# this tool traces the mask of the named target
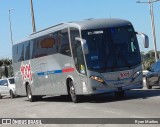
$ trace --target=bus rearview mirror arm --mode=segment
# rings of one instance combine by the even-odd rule
[[[140,33],[136,32],[136,34],[141,36],[143,39],[143,43],[145,48],[148,48],[149,46],[149,39],[147,35],[143,33]]]

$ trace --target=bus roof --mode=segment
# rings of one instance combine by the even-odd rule
[[[75,22],[71,22],[70,24],[74,23],[75,24],[79,25],[79,26],[82,30],[89,29],[105,28],[111,27],[122,26],[131,24],[129,21],[120,19],[113,19],[109,18],[111,19],[90,19],[82,21]]]
[[[67,28],[69,26],[73,27],[74,26],[80,28],[82,30],[92,29],[105,28],[112,27],[121,26],[130,25],[131,23],[129,21],[121,19],[115,19],[110,18],[106,19],[89,19],[81,21],[77,21],[65,23],[61,23],[50,27],[36,32],[31,34],[27,39],[24,40],[29,40],[35,38],[46,34],[47,33],[51,33],[58,30],[65,28]]]

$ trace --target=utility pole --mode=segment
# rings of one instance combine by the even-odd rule
[[[151,21],[152,32],[153,40],[154,48],[155,56],[155,60],[157,63],[158,59],[157,52],[156,37],[155,28],[154,17],[153,4],[155,2],[156,2],[160,1],[160,0],[148,0],[148,2],[137,1],[136,3],[145,3],[149,4],[150,13]]]
[[[11,42],[13,46],[13,40],[12,29],[12,25],[10,15],[12,10],[15,10],[13,9],[9,9],[9,20],[10,30]]]
[[[36,32],[35,20],[34,15],[33,3],[32,0],[30,0],[30,4],[31,12],[32,21],[32,25],[33,33]]]

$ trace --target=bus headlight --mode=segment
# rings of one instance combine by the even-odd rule
[[[90,78],[101,83],[104,83],[104,81],[101,77],[97,76],[90,76]]]
[[[142,72],[142,70],[138,70],[140,71],[135,72],[133,76],[133,78],[135,78],[139,76]]]

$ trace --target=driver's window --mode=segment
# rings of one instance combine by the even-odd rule
[[[77,41],[76,46],[76,50],[75,48],[76,52],[76,67],[79,72],[79,73],[84,74],[86,74],[86,69],[84,59],[82,48],[81,42],[79,41]]]

